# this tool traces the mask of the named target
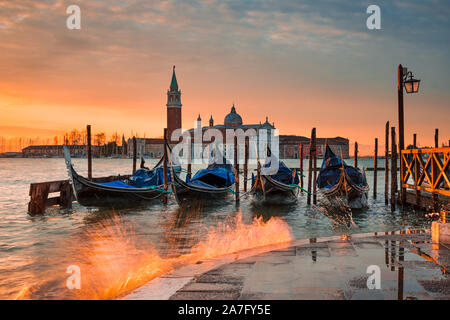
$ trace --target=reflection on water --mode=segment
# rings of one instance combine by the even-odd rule
[[[66,179],[67,175],[63,159],[0,159],[0,298],[42,298],[46,299],[69,298],[114,298],[135,287],[182,264],[191,263],[216,255],[275,242],[306,238],[361,232],[394,230],[409,227],[428,227],[428,222],[420,213],[399,211],[392,213],[383,200],[371,201],[369,210],[351,214],[351,223],[342,223],[337,216],[326,214],[318,207],[307,207],[305,194],[300,193],[299,200],[296,205],[259,207],[251,205],[250,199],[243,195],[238,208],[230,196],[229,202],[220,206],[214,206],[180,209],[172,198],[166,208],[158,203],[139,208],[114,211],[107,209],[88,209],[75,203],[72,212],[62,212],[57,208],[50,208],[43,217],[30,217],[26,214],[29,183],[34,182]],[[94,176],[129,173],[133,163],[128,159],[93,159]],[[69,265],[80,265],[82,274],[82,290],[67,290],[65,282],[68,276],[66,270]],[[86,160],[74,159],[75,168],[82,173],[86,171]],[[372,159],[360,159],[361,166],[371,166]],[[287,165],[299,167],[295,159]],[[368,182],[373,181],[372,172],[368,172]],[[384,191],[381,186],[378,190],[380,200]],[[379,180],[383,178],[379,172]],[[307,161],[304,166],[307,170]]]

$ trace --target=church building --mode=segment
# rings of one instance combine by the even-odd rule
[[[237,111],[235,105],[233,104],[230,111],[224,118],[223,124],[215,124],[213,115],[211,114],[207,125],[203,125],[200,113],[196,122],[196,128],[189,129],[192,138],[196,129],[204,132],[209,129],[217,129],[221,131],[225,141],[226,135],[226,129],[232,129],[234,130],[241,129],[245,132],[252,128],[258,135],[258,130],[264,129],[270,135],[271,131],[275,129],[275,123],[270,123],[267,115],[265,121],[258,124],[245,124],[241,116]],[[167,92],[167,137],[172,144],[179,142],[171,139],[174,131],[178,129],[182,128],[182,114],[181,91],[179,88],[174,65],[169,89]],[[300,144],[302,144],[305,156],[308,155],[310,139],[302,136],[288,135],[279,135],[279,146],[280,158],[285,159],[294,158],[298,158]],[[333,151],[340,153],[342,151],[344,158],[349,158],[349,140],[345,138],[337,137],[335,138],[317,138],[317,152],[319,157],[324,155],[326,141]],[[137,138],[138,154],[142,150],[143,155],[149,157],[156,158],[161,156],[163,152],[163,139],[159,139]],[[128,154],[132,154],[132,143],[130,138],[128,141]]]

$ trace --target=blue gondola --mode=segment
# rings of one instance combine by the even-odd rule
[[[163,189],[163,177],[162,158],[153,169],[144,168],[143,165],[133,176],[126,176],[122,179],[117,179],[112,181],[108,178],[97,178],[92,181],[78,174],[72,166],[70,154],[66,146],[64,146],[64,150],[65,160],[75,197],[81,205],[91,207],[133,207],[158,199],[167,191]],[[170,176],[168,172],[168,179],[170,182]]]
[[[345,199],[350,207],[354,209],[359,209],[367,207],[367,196],[369,189],[365,175],[355,168],[346,164],[342,159],[334,154],[328,145],[326,145],[326,150],[322,165],[317,180],[317,185],[320,191],[328,198],[340,197]]]
[[[297,201],[299,186],[298,188],[299,177],[296,171],[288,168],[284,163],[276,157],[268,150],[269,155],[263,168],[258,166],[256,178],[252,173],[252,188],[250,192],[253,196],[253,200],[258,203],[277,204],[291,204]],[[274,172],[270,172],[270,169],[272,162],[278,162],[278,169]]]
[[[199,170],[190,180],[187,176],[186,181],[182,180],[171,165],[171,170],[173,177],[172,190],[179,205],[188,205],[200,203],[204,205],[208,204],[212,204],[219,200],[225,200],[227,196],[232,192],[231,188],[234,183],[234,168],[222,155],[216,148],[216,155],[207,168]]]

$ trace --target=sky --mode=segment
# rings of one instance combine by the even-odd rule
[[[281,134],[310,135],[312,127],[316,127],[319,138],[341,136],[357,142],[362,153],[371,153],[374,137],[378,137],[382,149],[386,120],[397,127],[397,67],[400,62],[422,80],[419,93],[405,96],[405,143],[411,143],[413,133],[417,133],[419,146],[433,146],[435,127],[440,129],[440,144],[450,139],[450,49],[450,2],[443,0],[401,0],[397,1],[311,0],[172,0],[162,1],[134,0],[58,1],[0,0],[0,137],[50,137],[91,124],[94,132],[160,137],[166,124],[166,94],[171,78],[172,66],[176,65],[178,83],[182,92],[183,128],[192,128],[199,113],[206,124],[212,114],[216,124],[222,123],[233,103],[246,124],[264,122],[267,115]],[[67,6],[77,4],[81,10],[81,30],[69,30],[66,26]],[[379,5],[381,12],[381,30],[369,30],[365,24],[369,14],[365,11],[370,4]]]

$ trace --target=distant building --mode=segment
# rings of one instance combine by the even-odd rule
[[[158,158],[162,157],[164,150],[164,140],[160,138],[136,138],[136,147],[137,155],[142,155],[145,157],[154,158]],[[129,138],[127,142],[127,154],[132,157],[133,154],[133,139]]]
[[[29,146],[23,149],[22,150],[22,157],[64,157],[63,145],[39,145],[37,146]],[[79,157],[86,156],[87,145],[67,145],[68,148],[72,156]],[[97,146],[92,146],[92,155],[95,157],[99,157],[101,154],[101,148],[103,147]]]
[[[308,158],[310,142],[310,138],[305,137],[301,136],[289,135],[279,135],[279,146],[280,158],[285,159],[297,159],[299,156],[299,150],[300,144],[303,145],[303,150],[304,158]],[[345,138],[339,137],[333,138],[316,138],[316,153],[318,157],[322,157],[325,152],[325,143],[327,143],[330,147],[333,152],[340,156],[341,152],[344,158],[349,158],[349,140]]]

